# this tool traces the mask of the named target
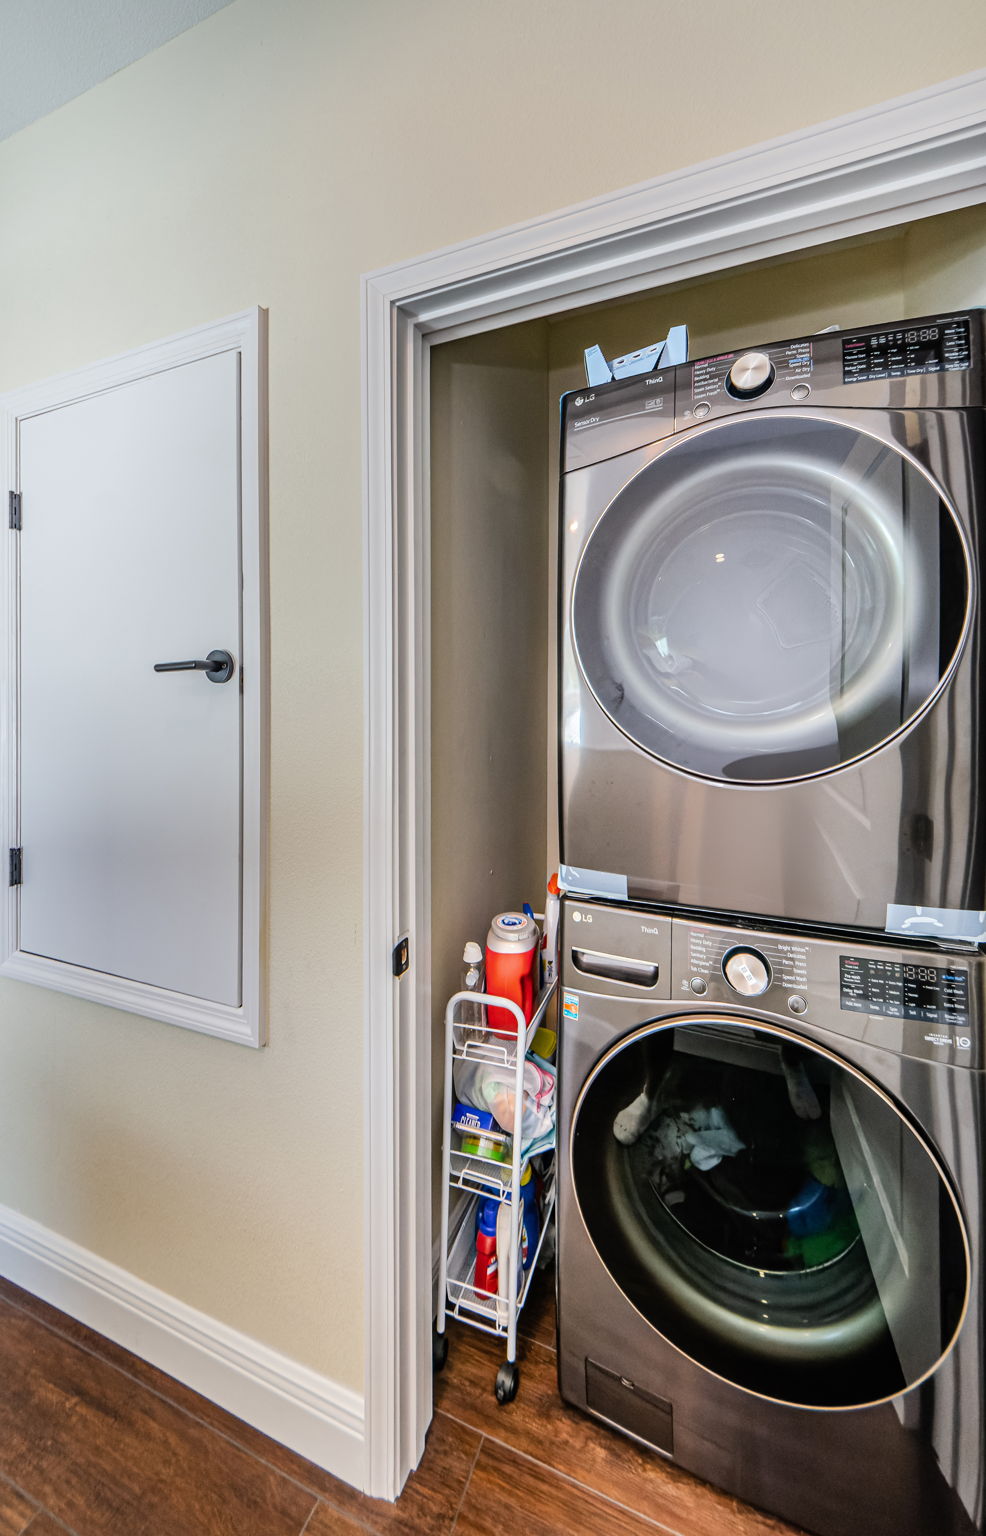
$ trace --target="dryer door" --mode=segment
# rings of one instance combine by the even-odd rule
[[[672,442],[625,487],[602,515],[585,546],[574,583],[571,614],[573,644],[580,668],[600,705],[623,732],[646,751],[692,774],[739,783],[785,782],[831,771],[875,749],[898,733],[928,705],[952,664],[969,618],[970,568],[965,542],[946,499],[912,459],[871,434],[819,416],[764,412],[693,430]]]
[[[781,1029],[708,1016],[646,1026],[623,1039],[600,1060],[584,1085],[573,1116],[570,1148],[572,1185],[588,1235],[613,1280],[647,1321],[683,1353],[716,1375],[759,1395],[801,1407],[848,1408],[882,1401],[912,1387],[934,1371],[958,1335],[969,1292],[969,1244],[958,1206],[934,1153],[886,1094],[838,1058]]]

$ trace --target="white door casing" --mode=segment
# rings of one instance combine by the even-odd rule
[[[3,806],[10,847],[23,847],[23,885],[6,889],[4,974],[255,1046],[264,1040],[263,972],[266,793],[266,557],[263,314],[257,310],[15,393],[0,400],[8,486],[21,492],[21,528],[5,535],[6,589],[10,597],[4,701]],[[231,652],[236,668],[228,683],[212,682],[203,671],[156,673],[154,663],[205,658],[213,649]]]
[[[431,1413],[431,1162],[430,831],[428,357],[431,344],[613,298],[986,201],[986,70],[909,95],[364,277],[362,285],[364,503],[365,807],[365,1095],[381,1112],[365,1116],[366,1285],[365,1354],[366,1490],[394,1498],[421,1454]],[[411,971],[399,981],[391,974],[391,944],[402,930],[410,936]]]

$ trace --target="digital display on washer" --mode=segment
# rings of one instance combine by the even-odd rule
[[[846,338],[842,343],[843,379],[845,383],[963,370],[971,367],[970,329],[968,320],[960,319],[910,328],[892,329]]]
[[[877,960],[870,957],[840,956],[840,1005],[843,1010],[936,1023],[965,1023],[969,1015],[968,976],[962,969]]]

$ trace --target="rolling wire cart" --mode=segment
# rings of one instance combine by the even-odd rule
[[[442,1370],[448,1353],[447,1318],[451,1317],[506,1340],[506,1361],[498,1368],[494,1390],[498,1403],[510,1402],[518,1391],[517,1323],[551,1223],[555,1196],[554,1148],[538,1142],[535,1156],[549,1155],[552,1164],[544,1179],[538,1242],[529,1266],[519,1275],[523,1219],[521,1180],[531,1158],[524,1155],[521,1132],[526,1054],[557,988],[557,978],[543,988],[530,1024],[513,1001],[483,992],[459,991],[450,998],[445,1011],[444,1125],[441,1201],[441,1248],[438,1313],[434,1338],[434,1365]],[[463,1131],[453,1121],[453,1067],[456,1059],[487,1062],[515,1072],[514,1135],[491,1130]],[[475,1287],[475,1217],[480,1199],[492,1197],[502,1202],[509,1198],[511,1211],[506,1296]],[[485,1023],[468,1023],[457,1017],[465,1004],[492,1006],[510,1011],[517,1023],[516,1040],[490,1033]],[[455,1189],[469,1197],[450,1240],[450,1196]],[[463,1141],[490,1147],[490,1155],[463,1149]],[[493,1150],[502,1148],[500,1161]]]

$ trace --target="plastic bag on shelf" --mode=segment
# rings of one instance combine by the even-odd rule
[[[512,1135],[516,1133],[516,1066],[511,1064],[468,1059],[455,1061],[453,1069],[456,1097],[462,1102],[491,1113],[505,1132]],[[543,1060],[528,1056],[524,1063],[524,1082],[520,1132],[523,1145],[546,1137],[555,1128],[555,1069]]]

